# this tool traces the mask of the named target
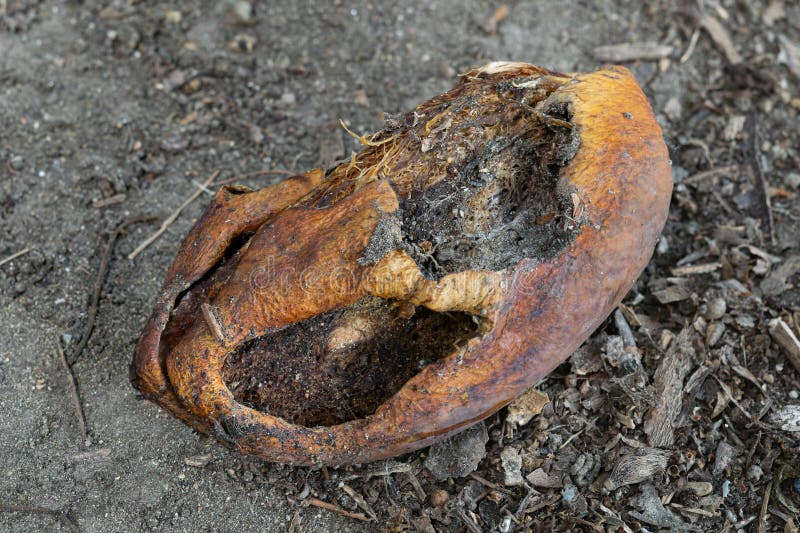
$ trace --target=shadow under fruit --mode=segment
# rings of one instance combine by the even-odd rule
[[[319,168],[258,191],[223,186],[181,246],[135,351],[131,381],[143,394],[190,425],[245,453],[294,464],[344,464],[374,461],[427,446],[496,412],[565,360],[615,308],[646,265],[666,219],[672,185],[668,153],[647,101],[627,69],[611,68],[587,74],[560,74],[522,63],[493,63],[466,73],[453,89],[402,115],[387,118],[385,130],[362,139],[362,153],[326,172]]]

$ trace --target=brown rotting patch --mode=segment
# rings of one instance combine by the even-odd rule
[[[424,366],[451,353],[477,333],[477,323],[464,313],[436,313],[423,307],[409,308],[397,303],[368,296],[350,308],[327,312],[249,342],[227,357],[222,371],[224,380],[238,402],[304,426],[329,426],[360,418],[370,414]]]

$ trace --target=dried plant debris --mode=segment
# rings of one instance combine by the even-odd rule
[[[640,60],[656,60],[668,57],[672,55],[674,51],[672,46],[648,42],[640,43],[624,43],[612,45],[607,45],[595,48],[593,52],[596,60],[603,62],[612,62],[619,63]]]
[[[633,500],[634,505],[640,510],[629,512],[631,516],[647,524],[659,527],[684,531],[702,531],[701,527],[688,524],[683,521],[672,512],[665,508],[655,487],[651,485],[642,486],[640,495]]]
[[[609,490],[615,490],[624,486],[637,484],[647,481],[652,481],[665,472],[670,452],[655,448],[639,448],[630,453],[618,457],[610,474],[604,483],[604,487]]]
[[[423,464],[433,475],[437,479],[442,480],[465,477],[476,470],[480,461],[486,456],[486,444],[489,438],[485,424],[481,422],[468,429],[449,438],[431,447],[428,455]]]
[[[508,414],[506,419],[509,423],[521,426],[526,425],[534,416],[539,415],[550,400],[547,394],[533,388],[509,404],[507,410]]]
[[[779,427],[781,430],[789,432],[800,432],[800,404],[788,405],[774,411],[771,416],[772,423]]]
[[[768,326],[770,334],[773,338],[783,350],[789,361],[799,373],[800,371],[800,341],[797,336],[792,330],[789,325],[780,318],[769,320]]]
[[[673,342],[668,350],[653,377],[656,405],[649,410],[645,419],[644,428],[651,446],[668,448],[672,446],[674,441],[675,422],[682,409],[684,381],[696,362],[696,355],[692,342],[692,332],[688,329],[684,329]]]

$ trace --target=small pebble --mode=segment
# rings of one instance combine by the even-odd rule
[[[753,317],[749,315],[741,315],[736,318],[736,323],[740,328],[747,329],[752,329],[755,325],[755,321]]]
[[[511,447],[506,447],[501,453],[501,459],[504,472],[504,484],[507,486],[516,486],[524,484],[524,480],[521,473],[522,465],[522,460],[518,451]]]
[[[709,320],[718,320],[724,316],[727,310],[727,306],[726,301],[722,298],[713,298],[707,305],[706,311],[704,314],[705,318]]]
[[[709,324],[709,325],[706,331],[706,343],[708,347],[712,347],[716,345],[721,339],[725,331],[725,325],[720,322],[716,322]]]
[[[448,502],[449,498],[449,494],[447,491],[440,489],[436,489],[430,496],[430,501],[431,505],[435,507],[439,507],[444,506]]]
[[[563,487],[561,494],[566,504],[570,504],[574,502],[578,495],[578,490],[574,485],[568,484]]]
[[[731,484],[732,484],[730,480],[725,480],[725,481],[722,486],[722,494],[723,498],[725,498],[729,495],[730,491]]]
[[[762,478],[764,473],[761,467],[757,465],[752,465],[747,471],[747,478],[752,481],[757,482]]]
[[[233,6],[232,13],[237,23],[245,25],[253,24],[253,8],[249,1],[238,1]]]
[[[698,496],[701,497],[709,495],[713,490],[713,485],[709,482],[686,482],[685,488],[693,492]]]

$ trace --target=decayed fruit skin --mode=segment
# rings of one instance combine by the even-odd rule
[[[648,102],[627,69],[614,67],[587,74],[564,75],[522,63],[493,63],[465,74],[456,89],[417,108],[421,114],[478,83],[523,91],[541,84],[553,83],[547,98],[536,106],[540,113],[563,104],[570,109],[572,127],[580,137],[580,147],[561,170],[557,189],[572,200],[577,229],[573,239],[551,258],[525,258],[499,271],[481,269],[453,272],[434,280],[422,275],[411,256],[397,248],[370,262],[362,259],[382,218],[397,213],[420,169],[408,160],[382,171],[381,146],[395,135],[420,135],[422,126],[405,124],[365,141],[371,145],[354,160],[327,173],[318,169],[259,191],[223,187],[183,243],[165,281],[159,301],[136,347],[130,378],[138,390],[194,428],[242,451],[274,461],[302,464],[343,464],[368,462],[425,447],[496,412],[565,360],[605,319],[625,295],[648,262],[666,219],[672,186],[668,153]],[[425,366],[371,414],[333,426],[303,427],[238,403],[222,378],[224,358],[245,341],[330,310],[352,305],[367,295],[412,303],[438,311],[462,311],[482,318],[481,333],[447,356]],[[356,280],[343,292],[332,277],[312,280],[311,285],[302,273],[322,267]],[[258,274],[269,257],[270,267],[286,273],[279,283],[259,282]],[[235,237],[256,232],[226,261],[222,261]],[[199,282],[216,268],[199,290]]]

